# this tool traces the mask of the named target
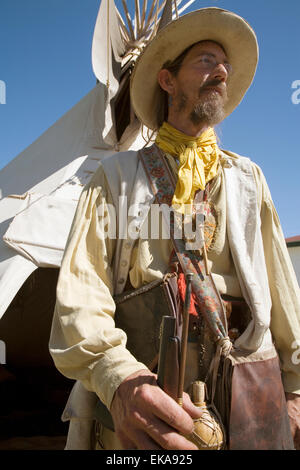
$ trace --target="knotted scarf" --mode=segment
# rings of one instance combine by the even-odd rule
[[[204,190],[207,183],[216,176],[218,169],[220,152],[216,140],[216,136],[212,127],[203,132],[200,137],[192,137],[187,135],[176,129],[165,121],[157,133],[156,144],[164,151],[178,158],[179,162],[178,179],[172,203],[176,207],[178,211],[184,213],[184,204],[192,205],[195,193],[199,189]]]

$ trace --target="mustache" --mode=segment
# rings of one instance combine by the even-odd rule
[[[227,92],[225,83],[221,80],[217,79],[214,79],[210,81],[201,86],[199,90],[199,98],[203,90],[206,90],[206,88],[214,87],[218,87],[218,89],[221,93],[223,97],[225,97],[227,96]]]

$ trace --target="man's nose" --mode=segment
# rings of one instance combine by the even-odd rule
[[[220,64],[217,64],[213,71],[212,70],[211,77],[214,79],[218,79],[223,82],[226,82],[228,77],[228,72],[224,64],[222,63],[218,63]]]

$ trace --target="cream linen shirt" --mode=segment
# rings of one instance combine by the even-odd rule
[[[116,239],[103,237],[103,216],[109,225],[108,204],[113,204],[112,189],[101,164],[92,179],[84,189],[80,199],[64,254],[57,289],[57,300],[53,322],[50,343],[50,350],[57,368],[67,377],[81,381],[87,390],[95,392],[106,406],[110,408],[114,393],[121,382],[132,373],[147,367],[137,361],[126,348],[126,336],[123,331],[114,327],[114,317],[115,305],[112,297],[114,293],[113,265],[116,260]],[[300,336],[299,287],[295,278],[278,217],[262,172],[254,163],[253,172],[257,188],[258,200],[261,216],[261,225],[268,276],[272,300],[271,332],[282,363],[283,378],[285,390],[300,394],[300,367],[291,359],[295,351],[293,345]],[[226,231],[226,199],[223,168],[211,184],[210,196],[217,212],[217,227],[214,241],[208,254],[210,268],[220,293],[238,297],[242,295],[229,247]],[[156,279],[162,278],[167,268],[172,246],[170,240],[139,239],[136,242],[130,258],[126,262],[130,264],[129,276],[131,284],[137,288]],[[175,172],[173,157],[167,156],[170,164]]]

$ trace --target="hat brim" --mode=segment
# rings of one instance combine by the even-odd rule
[[[166,62],[175,60],[186,48],[200,41],[209,40],[217,42],[223,46],[229,62],[233,68],[233,73],[229,78],[227,84],[228,101],[225,106],[225,116],[227,116],[238,106],[252,82],[256,71],[259,53],[256,36],[253,30],[243,18],[231,12],[217,8],[204,8],[185,15],[165,26],[147,46],[137,61],[131,79],[131,101],[138,119],[147,127],[154,130],[158,130],[157,113],[161,106],[162,92],[157,79],[158,73]]]

